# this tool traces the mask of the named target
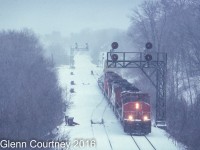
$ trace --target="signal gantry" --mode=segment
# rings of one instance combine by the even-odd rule
[[[153,46],[152,43],[148,42],[145,46],[146,48],[144,52],[117,52],[114,50],[118,48],[118,44],[117,42],[113,42],[111,46],[112,48],[109,53],[108,51],[107,54],[106,68],[139,68],[149,80],[155,88],[156,90],[156,115],[155,122],[158,127],[165,127],[166,125],[166,85],[167,65],[167,53],[161,52],[156,52],[151,50]]]

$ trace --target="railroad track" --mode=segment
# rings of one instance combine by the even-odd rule
[[[106,124],[103,124],[104,130],[106,134],[107,138],[108,139],[111,150],[113,150],[112,144],[107,131],[105,125]]]
[[[154,146],[150,140],[145,136],[132,136],[131,134],[131,137],[133,140],[138,149],[139,150],[156,150],[155,146]]]
[[[108,133],[105,125],[103,121],[102,120],[102,124],[101,121],[98,125],[98,122],[96,125],[94,122],[94,125],[91,121],[91,127],[93,136],[95,139],[95,125],[97,126],[101,126],[101,129],[102,127],[104,131],[108,142],[109,144],[110,150],[114,150],[112,144]],[[102,132],[101,131],[101,133],[102,133]],[[96,147],[96,149],[97,149],[97,148]]]
[[[94,129],[95,127],[93,126],[98,125],[96,126],[101,125],[101,129],[102,127],[104,131],[108,142],[109,144],[110,150],[113,150],[113,147],[108,133],[106,127],[104,123],[103,117],[106,109],[107,109],[107,105],[105,106],[102,116],[102,120],[98,122],[93,122],[92,120],[94,113],[102,103],[104,100],[105,102],[105,98],[104,96],[96,106],[93,111],[91,115],[91,127],[93,136],[95,139],[95,129]],[[96,73],[97,77],[98,75],[96,72],[94,75],[93,73],[93,76],[97,83],[98,81],[98,80],[96,76],[95,75]]]
[[[94,127],[95,125],[100,126],[101,126],[101,129],[102,127],[104,131],[108,142],[109,144],[110,150],[113,150],[113,147],[108,133],[106,127],[104,123],[103,116],[107,107],[107,104],[106,107],[105,107],[103,112],[101,121],[97,122],[93,122],[92,119],[92,115],[93,117],[94,112],[92,113],[91,118],[91,127],[93,136],[95,139],[95,132]],[[98,104],[97,104],[96,108],[97,108],[103,103],[101,102]]]

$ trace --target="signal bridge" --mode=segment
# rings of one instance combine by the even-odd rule
[[[163,52],[155,52],[149,51],[152,47],[152,43],[147,43],[146,46],[146,51],[144,52],[115,52],[114,50],[118,48],[118,43],[113,41],[112,45],[112,49],[107,54],[106,68],[136,68],[140,69],[149,80],[155,88],[156,90],[156,115],[155,122],[158,127],[165,128],[166,124],[166,84],[167,64],[167,54]]]
[[[85,43],[85,47],[79,47],[77,42],[76,44],[75,42],[75,46],[70,48],[70,68],[75,68],[74,65],[74,60],[75,52],[78,51],[88,51],[89,49],[88,43]]]

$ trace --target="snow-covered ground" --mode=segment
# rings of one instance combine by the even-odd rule
[[[67,88],[68,92],[70,88],[74,88],[75,92],[74,94],[68,95],[73,103],[70,109],[66,115],[74,117],[74,121],[80,124],[75,126],[66,126],[64,122],[59,128],[59,136],[67,135],[69,133],[71,143],[76,144],[80,144],[81,148],[77,145],[71,146],[71,149],[84,149],[91,150],[95,149],[102,150],[136,150],[138,149],[136,145],[130,135],[125,134],[121,125],[108,105],[104,97],[97,84],[98,75],[100,74],[101,70],[91,63],[90,57],[85,53],[79,54],[75,58],[75,69],[70,69],[69,66],[60,66],[58,69],[58,76],[60,85],[65,91]],[[180,150],[184,149],[179,145],[175,145],[168,137],[165,131],[158,128],[152,127],[152,133],[147,136],[157,150]],[[142,150],[151,150],[152,148],[147,141],[143,136],[134,136],[134,138],[137,142]],[[104,124],[95,124],[91,125],[91,120],[95,122],[101,122],[102,118],[104,120]],[[75,85],[70,85],[71,80],[75,82]],[[94,76],[90,74],[92,69],[94,72]],[[69,74],[73,71],[74,75]],[[92,146],[97,145],[94,147]]]

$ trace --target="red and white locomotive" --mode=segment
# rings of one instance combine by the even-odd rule
[[[128,133],[145,134],[149,134],[151,131],[151,112],[149,99],[149,95],[146,93],[144,93],[117,74],[111,71],[108,71],[104,73],[104,74],[98,81],[99,86],[102,90],[109,103],[112,107],[114,112],[118,118],[119,118],[123,126],[124,130],[124,132]]]

